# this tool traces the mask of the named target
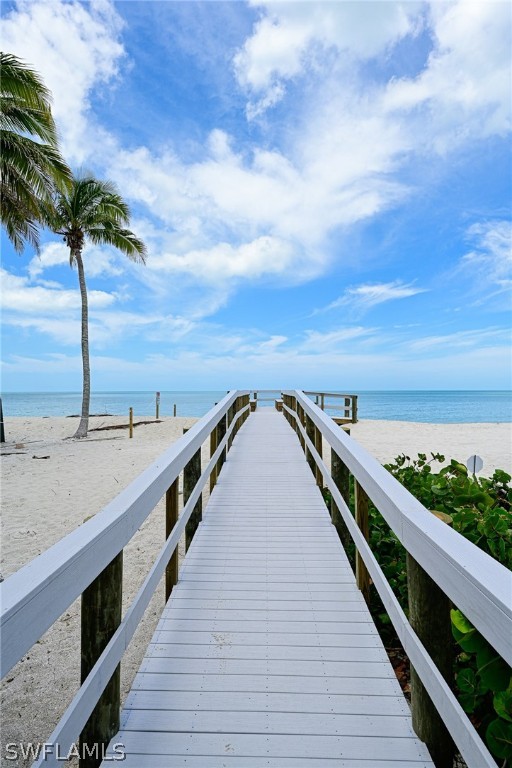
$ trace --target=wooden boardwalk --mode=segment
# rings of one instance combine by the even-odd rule
[[[332,523],[296,436],[282,415],[271,409],[257,409],[237,435],[180,572],[180,579],[163,613],[122,712],[121,729],[110,745],[122,742],[126,751],[125,768],[264,768],[424,768],[433,766],[425,746],[414,734],[408,708]]]

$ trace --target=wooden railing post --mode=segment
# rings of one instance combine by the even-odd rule
[[[288,419],[290,424],[300,439],[300,432],[298,423],[294,417],[290,414],[288,414]],[[289,396],[289,407],[294,411],[297,416],[298,414],[298,407],[297,400],[294,396]]]
[[[331,472],[332,478],[336,486],[339,490],[347,506],[350,507],[350,474],[348,469],[335,451],[331,448]],[[331,497],[331,520],[336,529],[345,551],[351,542],[351,538],[345,523],[337,506]]]
[[[81,603],[81,684],[85,680],[121,622],[122,612],[122,593],[123,553],[122,550],[83,592]],[[120,665],[118,665],[98,701],[79,738],[80,768],[97,768],[102,760],[102,755],[114,735],[118,732],[120,725]]]
[[[311,418],[307,415],[305,416],[306,426],[306,433],[310,441],[315,445],[316,439],[315,426]],[[306,459],[314,476],[316,477],[316,464],[313,456],[311,452],[306,445]]]
[[[219,421],[216,428],[217,435],[216,442],[217,448],[226,434],[227,425],[226,422],[226,415],[224,415]],[[219,459],[217,463],[216,469],[217,479],[222,467],[222,466],[226,459],[226,448],[224,448],[221,453]]]
[[[201,449],[198,450],[184,468],[183,473],[183,504],[186,504],[199,480],[201,475]],[[186,552],[188,550],[196,530],[202,518],[202,496],[201,495],[195,505],[185,529],[185,536]],[[184,434],[188,431],[188,427],[183,429]]]
[[[231,424],[233,417],[234,408],[234,404],[233,404],[228,408],[226,416],[226,422],[227,430]],[[233,434],[231,434],[227,442],[227,451],[231,450],[230,449],[233,437]]]
[[[168,538],[178,520],[179,512],[179,478],[176,478],[166,493],[165,508],[166,506],[166,539]],[[178,548],[177,546],[166,568],[165,581],[165,598],[167,603],[173,588],[178,582],[179,566],[179,557]]]
[[[212,431],[210,435],[210,458],[213,456],[217,448],[217,428],[215,427]],[[210,476],[210,493],[212,492],[215,486],[217,479],[217,465],[215,465],[212,470]]]
[[[234,402],[233,409],[233,417],[234,419],[241,406],[241,398],[237,397]],[[234,427],[231,439],[231,445],[237,433],[240,426],[240,420],[237,421]]]
[[[315,447],[321,459],[323,455],[323,445],[322,434],[319,428],[315,427],[315,439],[314,441]],[[321,489],[323,486],[323,476],[320,467],[316,464],[315,471],[316,483]]]
[[[358,419],[358,396],[356,395],[352,395],[352,423],[357,423]]]
[[[449,686],[453,686],[453,642],[450,617],[451,601],[409,553],[406,553],[409,619],[411,625]],[[451,737],[415,670],[412,666],[410,671],[412,723],[416,734],[426,743],[436,768],[452,768],[455,751],[455,746]]]
[[[355,489],[355,520],[366,540],[369,540],[368,502],[367,494],[357,480],[354,481]],[[370,577],[364,562],[359,553],[356,550],[356,580],[357,586],[361,591],[367,602],[369,598]]]

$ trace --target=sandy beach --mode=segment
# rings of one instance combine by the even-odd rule
[[[4,579],[96,513],[195,422],[194,418],[165,418],[160,422],[135,427],[134,439],[129,439],[127,429],[95,431],[98,427],[126,424],[126,417],[91,417],[91,430],[86,441],[68,440],[76,428],[76,418],[9,418],[6,424],[6,442],[2,448],[1,493],[2,503],[2,531],[1,574]],[[3,742],[45,742],[79,686],[79,601],[76,601],[6,677],[1,696]],[[403,453],[414,457],[418,452],[439,452],[462,461],[475,453],[482,457],[484,465],[481,475],[489,476],[497,467],[511,472],[511,424],[422,424],[386,421],[362,421],[352,427],[351,435],[380,461],[384,463]],[[125,550],[124,606],[130,603],[164,540],[164,509],[161,501]],[[122,694],[126,695],[164,603],[163,588],[161,584],[125,657],[122,673]],[[2,765],[29,765],[31,761],[13,763],[2,756]],[[209,455],[209,446],[205,444],[203,462]]]

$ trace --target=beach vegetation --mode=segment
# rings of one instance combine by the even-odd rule
[[[421,454],[414,458],[402,454],[384,467],[426,507],[464,536],[508,568],[512,569],[512,495],[511,476],[503,470],[495,470],[491,478],[477,477],[469,472],[465,464],[455,459],[446,462],[445,456],[439,453]],[[502,765],[512,764],[512,670],[464,615],[455,607],[450,614],[454,646],[453,682],[459,701],[486,743],[489,750]],[[408,596],[406,551],[378,510],[369,502],[369,544],[404,612],[408,613]],[[394,646],[399,642],[376,589],[372,588],[370,594],[370,609],[387,648]],[[346,549],[351,563],[355,568],[355,549],[352,541]],[[354,510],[353,482],[349,507]]]
[[[66,191],[56,191],[52,203],[45,208],[46,223],[55,233],[60,234],[70,251],[70,265],[77,268],[81,300],[81,340],[83,383],[82,390],[82,406],[80,422],[74,437],[79,438],[86,437],[88,430],[90,399],[90,371],[88,317],[88,301],[83,258],[83,251],[86,240],[95,245],[105,245],[114,247],[134,262],[145,263],[146,255],[146,246],[128,227],[130,220],[130,209],[112,182],[99,180],[87,172],[75,176]]]
[[[55,188],[64,191],[71,180],[71,172],[59,151],[57,132],[51,109],[51,94],[38,74],[20,59],[9,53],[0,52],[0,169],[1,221],[16,251],[22,253],[27,244],[39,250],[39,228],[44,222],[43,206],[50,202]]]

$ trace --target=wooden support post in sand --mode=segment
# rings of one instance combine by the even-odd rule
[[[178,519],[179,513],[179,478],[177,478],[166,492],[166,539],[169,537]],[[178,582],[179,566],[179,559],[178,546],[174,552],[170,559],[166,568],[165,581],[165,590],[166,602],[169,598],[173,588]]]
[[[368,501],[367,494],[357,480],[355,480],[355,520],[366,540],[369,541]],[[363,560],[357,551],[356,554],[356,583],[368,603],[369,595],[370,577]]]
[[[155,402],[156,407],[155,412],[155,417],[157,421],[159,419],[160,401],[160,392],[156,392],[156,404]]]
[[[133,409],[134,408],[130,407],[129,412],[129,437],[133,439]]]
[[[122,610],[122,592],[123,552],[121,551],[87,588],[82,594],[81,607],[81,683],[83,683],[121,622]],[[80,761],[80,768],[98,768],[102,759],[102,752],[119,729],[120,725],[120,664],[107,684],[81,734],[79,754],[85,756]],[[95,750],[94,745],[99,745]]]
[[[358,419],[358,396],[356,395],[352,395],[352,423],[357,423]]]
[[[453,685],[453,642],[450,615],[451,601],[411,555],[407,553],[407,573],[409,620],[411,625],[449,686]],[[451,737],[415,670],[411,664],[411,704],[413,728],[418,736],[426,743],[436,768],[451,768],[455,752],[455,746]],[[443,518],[449,525],[451,520],[447,514]]]
[[[183,477],[183,503],[186,504],[199,480],[201,475],[201,448],[193,456],[184,468]],[[196,530],[202,518],[202,496],[201,495],[195,505],[190,517],[186,525],[186,552],[188,550]],[[188,427],[183,429],[184,434],[188,431]]]

